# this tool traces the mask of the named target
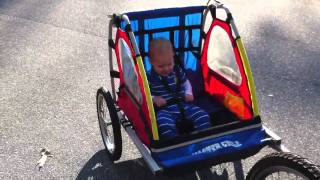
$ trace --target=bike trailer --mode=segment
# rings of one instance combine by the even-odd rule
[[[108,93],[104,89],[100,89],[97,96],[98,114],[101,120],[106,116],[99,113],[107,111],[98,109],[107,105],[112,122],[106,123],[99,120],[101,130],[106,126],[112,126],[114,144],[110,143],[110,138],[106,140],[109,136],[107,131],[101,131],[104,141],[112,160],[118,160],[121,155],[121,137],[120,124],[124,127],[130,137],[141,153],[147,164],[154,173],[175,171],[182,168],[196,169],[221,163],[239,160],[254,155],[264,146],[268,145],[280,151],[288,151],[281,144],[281,139],[271,131],[262,125],[260,117],[253,79],[247,55],[244,46],[229,9],[219,3],[206,6],[180,7],[124,13],[119,15],[114,14],[111,19],[109,29],[109,61],[112,94]],[[202,131],[195,131],[191,133],[178,136],[172,139],[163,139],[159,138],[157,123],[149,86],[146,75],[151,69],[148,57],[148,42],[154,38],[166,38],[172,42],[178,63],[185,70],[192,85],[196,104],[208,112],[212,120],[212,127]],[[115,68],[112,59],[113,52],[115,52],[117,62]],[[106,99],[106,104],[100,103],[102,98]],[[113,35],[114,26],[116,28],[115,39]]]

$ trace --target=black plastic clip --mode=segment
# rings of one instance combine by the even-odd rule
[[[226,21],[229,25],[232,19],[233,20],[232,14],[231,13],[227,13],[227,17]]]
[[[110,76],[113,78],[120,78],[120,73],[118,71],[112,70],[110,72]]]
[[[111,39],[109,39],[108,42],[109,47],[113,48],[114,50],[115,48],[115,42]]]
[[[216,17],[216,8],[212,3],[210,6],[209,4],[209,8],[213,21]]]
[[[121,24],[121,19],[119,15],[113,14],[113,18],[114,24],[115,24],[117,28],[119,28]]]
[[[201,38],[205,39],[207,35],[205,31],[201,30],[200,33]]]

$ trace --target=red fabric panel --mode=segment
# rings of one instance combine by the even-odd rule
[[[131,122],[137,134],[142,141],[142,142],[148,146],[150,145],[150,140],[144,128],[144,122],[139,112],[139,110],[137,106],[132,101],[127,93],[122,89],[120,89],[120,92],[116,103],[122,110]],[[124,80],[123,80],[121,64],[120,60],[118,43],[120,38],[121,38],[126,42],[129,47],[131,51],[132,58],[135,59],[134,51],[131,44],[128,36],[125,32],[120,29],[118,29],[116,35],[115,47],[115,51],[117,59],[117,62],[120,74],[120,86],[124,85]],[[138,82],[141,90],[142,96],[142,104],[140,104],[140,107],[146,119],[145,120],[147,123],[147,128],[149,128],[151,133],[151,123],[149,115],[148,106],[147,108],[146,98],[140,73],[139,72],[137,64],[135,64],[135,68],[138,75]]]
[[[147,134],[144,129],[144,124],[140,116],[139,110],[137,109],[136,105],[132,102],[130,98],[126,92],[122,90],[121,92],[120,90],[118,101],[117,100],[117,105],[121,108],[132,124],[138,136],[142,142],[148,146],[149,146],[150,142],[150,141]]]
[[[215,98],[221,103],[223,104],[227,96],[235,97],[233,98],[237,99],[241,99],[242,97],[244,103],[243,116],[238,118],[243,120],[247,120],[252,119],[253,115],[251,99],[246,77],[241,59],[238,48],[232,35],[230,26],[226,22],[216,19],[212,23],[210,28],[207,34],[203,48],[203,52],[201,58],[201,62],[203,74],[205,85],[205,91],[207,92]],[[238,86],[228,80],[217,73],[210,69],[207,63],[207,56],[209,44],[210,37],[212,30],[215,26],[219,26],[225,30],[228,35],[233,46],[233,49],[237,63],[239,67],[240,73],[242,77],[242,83]]]

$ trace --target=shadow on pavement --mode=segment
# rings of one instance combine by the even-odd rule
[[[146,179],[151,180],[170,179],[196,180],[200,179],[203,180],[210,179],[225,180],[229,179],[230,173],[225,169],[218,173],[214,172],[209,168],[200,170],[196,172],[190,172],[189,173],[187,169],[185,174],[183,174],[169,177],[164,175],[154,176],[144,162],[145,161],[141,158],[113,163],[108,159],[108,158],[105,150],[100,150],[87,162],[79,173],[76,179],[78,180],[87,179],[97,179],[120,180],[137,180]],[[236,173],[232,175],[237,178],[236,179],[240,180],[244,179],[243,173],[242,166],[241,162],[236,162],[232,168],[234,168]]]

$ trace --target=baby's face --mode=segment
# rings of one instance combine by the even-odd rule
[[[157,74],[158,74],[165,77],[167,76],[173,71],[174,63],[173,53],[171,52],[163,54],[156,54],[153,56],[151,61],[150,61],[153,67]]]

